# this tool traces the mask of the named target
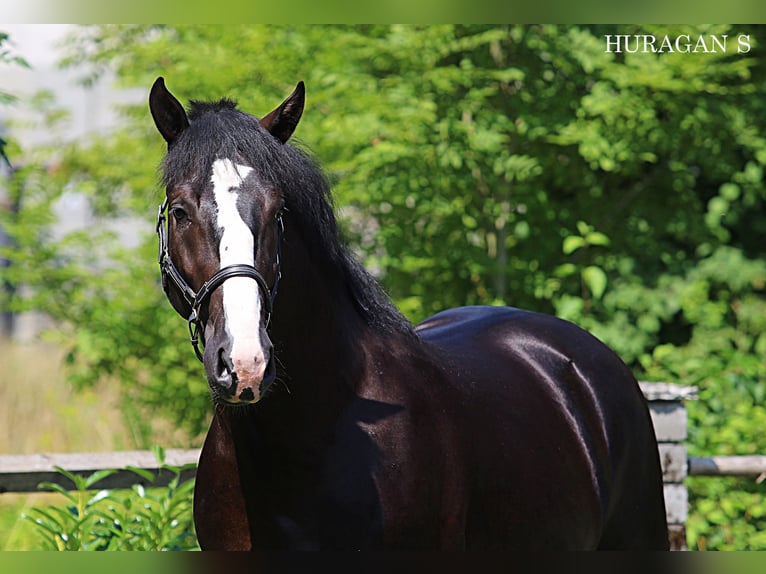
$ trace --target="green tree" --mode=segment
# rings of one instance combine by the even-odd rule
[[[23,67],[28,67],[28,63],[20,56],[16,53],[10,45],[10,37],[7,33],[0,31],[0,67],[11,65]],[[4,137],[0,137],[0,158],[9,168],[11,164],[6,151],[9,143]],[[12,94],[5,91],[0,86],[0,105],[6,105],[11,104],[16,101],[16,97]]]
[[[10,41],[10,37],[7,33],[0,31],[0,67],[8,65],[28,66],[27,62],[20,56],[16,55],[8,45]],[[0,136],[0,159],[10,167],[11,163],[6,153],[6,148],[9,142]],[[0,105],[7,105],[15,101],[16,98],[11,94],[0,89]]]

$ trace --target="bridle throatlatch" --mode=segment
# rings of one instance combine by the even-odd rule
[[[281,242],[284,229],[281,211],[276,215],[277,233],[276,272],[274,284],[270,289],[264,278],[255,267],[245,264],[230,265],[219,270],[204,283],[196,293],[184,279],[170,258],[167,242],[166,219],[167,199],[159,206],[156,229],[159,241],[159,252],[158,257],[163,289],[174,308],[179,314],[187,319],[191,343],[198,359],[203,362],[203,355],[200,349],[200,333],[204,326],[200,316],[200,310],[215,290],[227,280],[234,277],[248,277],[254,279],[261,293],[266,315],[266,326],[268,327],[281,275]],[[181,297],[185,305],[176,303],[169,293],[172,286]],[[204,349],[204,336],[201,344]]]

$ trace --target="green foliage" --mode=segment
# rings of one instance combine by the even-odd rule
[[[302,78],[307,84],[307,110],[296,135],[313,148],[331,177],[344,230],[363,261],[379,275],[398,306],[415,322],[446,307],[473,303],[506,304],[554,313],[583,325],[611,345],[641,378],[699,385],[701,400],[689,404],[692,455],[766,452],[766,439],[756,431],[763,418],[766,308],[766,188],[763,181],[766,147],[766,29],[755,26],[374,26],[99,26],[80,29],[70,43],[65,62],[81,71],[87,84],[110,68],[122,86],[147,88],[160,73],[181,100],[231,96],[256,116],[272,110]],[[12,304],[42,309],[63,323],[62,338],[71,350],[71,377],[82,386],[108,376],[120,384],[127,409],[141,403],[199,434],[211,412],[203,374],[186,342],[185,326],[164,301],[155,264],[154,219],[161,192],[154,181],[163,146],[144,103],[124,108],[124,128],[86,143],[56,146],[56,172],[34,161],[14,181],[20,212],[1,221],[17,240],[17,249],[4,252],[16,264],[2,274],[8,282],[34,286],[29,296]],[[743,492],[728,494],[729,481],[691,480],[690,544],[700,548],[764,548],[757,498],[763,485],[737,482]],[[751,35],[751,52],[618,54],[605,51],[603,34],[667,34]],[[96,226],[50,241],[49,224],[62,190],[87,196],[97,215]],[[137,248],[121,248],[108,237],[115,216],[144,220],[146,232]]]
[[[16,53],[11,44],[11,39],[8,33],[0,31],[0,67],[7,65],[12,65],[27,68],[30,66],[25,59]],[[7,104],[16,101],[16,97],[10,93],[0,90],[0,104]]]
[[[13,65],[23,67],[29,67],[28,63],[20,56],[16,54],[9,46],[10,38],[8,34],[0,31],[0,69],[7,65]],[[9,142],[4,137],[0,137],[0,159],[10,167],[11,164],[6,152]],[[10,104],[16,101],[16,97],[12,94],[5,92],[0,86],[0,105],[5,105]]]
[[[93,491],[94,485],[118,470],[101,470],[84,477],[57,467],[57,471],[73,483],[74,490],[68,490],[55,483],[41,483],[40,488],[61,494],[65,500],[65,506],[49,506],[45,508],[32,508],[26,518],[34,524],[46,550],[71,551],[108,550],[112,551],[147,550],[161,551],[198,549],[192,523],[191,510],[194,480],[181,481],[181,472],[186,468],[164,465],[164,451],[160,448],[154,448],[161,472],[171,473],[172,478],[166,488],[146,488],[137,482],[128,493],[105,490]],[[146,470],[128,467],[137,476],[151,483],[156,479],[155,474]]]
[[[710,480],[702,478],[689,479],[690,496],[690,505],[693,509],[687,522],[687,537],[689,544],[698,550],[763,550],[766,546],[766,505],[763,500],[763,486],[748,480],[730,478]]]
[[[763,454],[766,450],[766,442],[761,431],[766,421],[766,337],[766,301],[761,294],[766,283],[766,260],[746,260],[739,251],[731,248],[720,248],[681,278],[664,281],[664,301],[653,306],[658,321],[649,328],[658,327],[657,342],[651,354],[641,358],[649,378],[656,380],[680,381],[700,387],[699,400],[688,402],[690,456]],[[690,546],[700,549],[716,549],[761,550],[765,548],[766,508],[763,498],[766,487],[762,482],[743,478],[735,479],[693,478],[689,480],[690,506],[688,533]]]

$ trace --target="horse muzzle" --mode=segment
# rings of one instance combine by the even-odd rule
[[[276,364],[273,348],[267,334],[263,331],[260,342],[233,355],[231,345],[227,339],[217,345],[211,344],[205,347],[204,362],[209,384],[214,398],[219,404],[238,406],[253,404],[261,399],[276,379]]]

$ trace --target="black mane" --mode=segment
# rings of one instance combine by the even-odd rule
[[[208,179],[210,166],[218,159],[225,158],[254,167],[261,180],[282,191],[287,209],[286,217],[295,218],[309,240],[308,247],[317,258],[324,258],[323,267],[340,271],[341,277],[367,324],[387,332],[413,332],[411,325],[392,303],[379,284],[353,257],[340,236],[334,212],[333,202],[329,184],[318,164],[308,153],[294,146],[281,143],[260,126],[257,118],[236,108],[236,102],[225,98],[215,102],[192,101],[188,114],[190,125],[171,146],[162,164],[164,185],[171,186],[186,182],[199,184]]]

